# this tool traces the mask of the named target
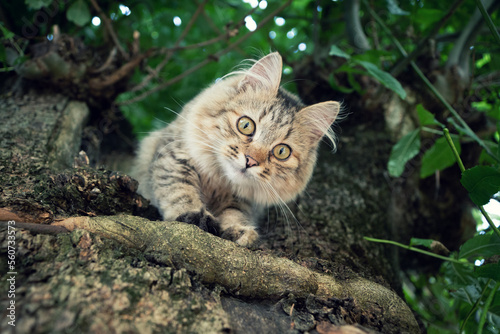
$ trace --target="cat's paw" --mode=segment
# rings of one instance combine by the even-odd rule
[[[231,240],[242,246],[247,247],[253,244],[258,238],[258,234],[254,227],[252,226],[238,225],[240,226],[233,226],[225,230],[222,234],[222,238]]]
[[[174,220],[198,226],[201,229],[205,231],[215,235],[219,235],[219,225],[217,221],[210,213],[203,209],[201,211],[193,212],[188,212],[180,215]]]

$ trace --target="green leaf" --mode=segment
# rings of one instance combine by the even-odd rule
[[[425,178],[433,174],[438,170],[442,170],[453,165],[456,161],[451,149],[446,141],[445,137],[440,137],[428,151],[426,151],[422,159],[422,164],[420,174],[420,178]],[[451,138],[459,154],[461,153],[461,148],[460,143],[458,138]]]
[[[423,246],[430,249],[432,244],[435,241],[431,239],[429,239],[411,238],[410,242],[410,246]]]
[[[2,32],[3,38],[8,39],[10,39],[14,37],[15,35],[14,33],[10,31],[6,28],[4,26],[2,22],[0,22],[0,31]]]
[[[399,82],[389,73],[382,70],[374,64],[369,62],[363,61],[355,61],[362,66],[367,70],[369,74],[383,84],[384,86],[398,94],[403,101],[406,97],[406,92]]]
[[[430,26],[439,21],[443,18],[443,14],[442,10],[429,8],[429,9],[422,8],[417,11],[416,15],[413,16],[414,20],[419,23],[419,27],[422,31],[427,29]]]
[[[443,125],[438,121],[436,120],[434,115],[424,108],[422,104],[418,104],[416,108],[419,120],[421,126],[432,125]]]
[[[461,287],[467,286],[475,283],[478,279],[474,277],[473,270],[473,266],[462,265],[455,262],[444,262],[442,266],[442,271],[443,269],[445,277],[451,280],[451,284],[449,288],[457,289]]]
[[[350,59],[350,55],[346,53],[339,48],[335,45],[332,45],[330,49],[329,55],[331,56],[335,56],[340,57],[347,59]]]
[[[480,154],[478,165],[493,165],[497,163],[497,161],[492,157],[483,149]],[[484,144],[488,147],[489,147],[490,151],[494,153],[498,156],[500,156],[500,148],[499,144],[489,140],[483,140]]]
[[[347,75],[348,81],[352,88],[361,95],[363,95],[363,89],[361,85],[355,78],[352,72],[347,72]]]
[[[420,149],[420,129],[416,129],[409,133],[400,139],[392,148],[390,156],[387,167],[390,175],[393,177],[399,177],[403,173],[406,163],[411,159],[417,155]]]
[[[70,6],[67,11],[66,14],[68,20],[74,22],[77,26],[82,26],[90,22],[91,18],[90,11],[87,3],[83,0],[78,0]]]
[[[25,0],[25,3],[29,8],[37,10],[47,6],[51,4],[54,1],[52,0]]]
[[[497,281],[500,281],[500,262],[499,262],[495,264],[494,263],[486,264],[483,265],[475,268],[474,273],[477,277],[482,277],[489,278],[493,279]]]
[[[335,77],[334,73],[331,73],[329,77],[329,82],[332,89],[340,92],[345,94],[349,94],[353,92],[354,90],[353,88],[349,88],[344,86],[339,85],[336,80]]]
[[[466,188],[472,201],[478,205],[483,205],[489,202],[490,198],[496,193],[500,191],[500,173],[497,169],[487,166],[476,166],[466,170],[462,174],[461,181],[462,185]]]
[[[351,60],[355,61],[364,61],[376,64],[382,59],[386,60],[390,60],[391,59],[395,61],[397,57],[393,59],[394,55],[389,52],[382,50],[368,50],[362,53],[351,55]]]
[[[489,233],[478,235],[467,241],[461,246],[459,254],[459,258],[468,258],[474,256],[479,257],[486,258],[490,257],[494,255],[500,255],[500,239],[495,233],[489,232]]]
[[[487,112],[491,110],[492,110],[492,105],[486,101],[482,100],[484,101],[475,102],[472,102],[471,105],[474,108],[478,111],[481,112]]]

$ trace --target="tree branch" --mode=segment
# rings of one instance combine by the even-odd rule
[[[370,45],[361,25],[360,18],[360,8],[359,0],[347,0],[345,3],[345,18],[346,30],[348,38],[350,42],[359,52],[363,52],[371,49]]]
[[[469,65],[470,59],[470,47],[479,34],[481,24],[483,26],[484,20],[479,10],[477,8],[474,13],[458,38],[455,42],[453,48],[450,52],[446,64],[447,69],[455,66],[461,69],[461,74],[463,78],[468,78],[470,75]],[[496,0],[484,0],[484,7],[490,10],[496,6],[500,5],[500,1]]]
[[[101,8],[98,4],[96,0],[90,0],[93,6],[96,10],[103,21],[108,32],[115,45],[124,59],[128,59],[129,57],[121,45],[115,32],[112,26],[111,21],[104,13]]]
[[[57,222],[52,225],[63,227],[70,231],[77,229],[84,229],[105,238],[109,238],[144,252],[145,256],[165,265],[184,268],[194,273],[206,284],[219,284],[226,288],[230,293],[254,298],[279,298],[291,294],[297,297],[306,297],[311,294],[324,298],[353,298],[356,305],[365,310],[375,306],[381,309],[384,321],[397,322],[402,331],[408,331],[412,333],[419,333],[418,326],[409,308],[395,293],[380,285],[362,278],[355,277],[340,281],[330,275],[315,272],[290,260],[270,255],[260,251],[253,251],[200,230],[195,226],[177,222],[153,222],[143,218],[129,215],[116,215],[118,216],[84,217],[76,217]]]
[[[257,26],[255,30],[249,32],[233,43],[228,46],[224,49],[216,53],[209,56],[203,61],[173,78],[164,83],[157,86],[131,99],[117,103],[117,105],[128,105],[139,101],[145,98],[150,95],[166,88],[171,85],[176,83],[184,78],[200,69],[213,61],[217,61],[221,56],[227,53],[245,41],[265,25],[272,19],[280,12],[285,8],[291,4],[292,0],[288,0],[288,1],[279,7],[262,20]]]
[[[89,88],[95,92],[99,91],[114,84],[128,75],[146,58],[152,53],[152,50],[149,50],[144,53],[139,55],[122,66],[117,70],[110,75],[103,78],[99,77],[88,80]]]
[[[179,45],[186,36],[192,27],[194,23],[200,14],[203,10],[205,5],[209,0],[205,0],[199,4],[195,12],[184,29],[179,37],[176,41],[172,50],[168,50],[164,58],[149,75],[146,76],[141,82],[130,90],[132,92],[140,90],[144,88],[149,82],[154,77],[158,77],[159,73],[163,68],[170,60],[173,55],[173,52]]]

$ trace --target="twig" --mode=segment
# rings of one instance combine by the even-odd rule
[[[462,174],[465,170],[465,168],[463,163],[453,142],[450,136],[449,131],[447,128],[443,128],[443,133],[454,155]],[[500,231],[495,225],[488,213],[487,213],[482,205],[478,205],[478,207],[481,212],[494,232],[500,237]]]
[[[200,48],[217,43],[222,40],[231,38],[237,35],[240,27],[245,23],[244,18],[239,21],[234,27],[226,26],[226,30],[222,32],[214,25],[214,30],[220,35],[218,36],[206,41],[185,46],[179,46],[180,42],[184,39],[196,19],[199,15],[201,10],[205,17],[204,5],[206,4],[207,0],[204,3],[200,4],[196,11],[178,40],[176,42],[172,48],[163,48],[156,53],[163,53],[167,55],[162,62],[153,70],[148,71],[150,74],[143,79],[140,83],[128,91],[133,92],[143,89],[153,77],[158,77],[160,71],[170,60],[174,51],[185,50]],[[254,12],[257,8],[254,8],[243,17],[245,17]]]
[[[500,45],[500,35],[484,6],[481,0],[476,0],[476,3],[478,8],[486,22],[489,28],[497,43],[498,44]]]
[[[204,10],[203,15],[204,18],[213,31],[220,35],[222,33],[221,31],[213,21],[211,17]],[[233,31],[236,30],[234,36],[230,36],[232,37],[236,36],[238,34],[239,30],[245,23],[245,18],[247,15],[251,15],[257,8],[256,6],[256,8],[251,10],[250,12],[243,16],[239,23],[234,26]],[[239,48],[236,51],[243,55],[244,53],[245,55],[244,51]],[[229,30],[229,26],[231,25],[227,23],[225,27],[228,32]]]
[[[485,325],[486,319],[488,314],[488,310],[493,300],[495,294],[500,287],[500,282],[496,282],[492,290],[488,296],[485,302],[483,307],[483,311],[481,314],[478,326],[478,334],[482,334],[484,325]],[[491,281],[491,278],[486,285],[485,290]]]
[[[487,221],[489,225],[496,234],[500,237],[500,231],[496,226],[492,220],[489,215],[485,210],[483,206],[479,206],[479,208],[481,212]]]
[[[166,88],[173,84],[174,84],[181,80],[187,76],[195,72],[208,64],[219,59],[223,55],[227,53],[245,41],[266,24],[285,8],[291,4],[292,0],[288,0],[288,1],[278,8],[271,13],[260,22],[257,26],[255,30],[249,32],[233,43],[229,45],[224,49],[216,53],[209,56],[203,61],[189,69],[185,71],[181,74],[169,80],[164,83],[153,88],[131,99],[117,103],[117,105],[128,105],[139,101],[154,93]]]
[[[195,12],[184,29],[179,37],[174,44],[173,50],[168,50],[163,60],[157,65],[155,69],[151,71],[149,75],[148,75],[137,85],[128,91],[133,92],[138,91],[142,89],[150,82],[153,77],[158,77],[159,73],[163,68],[170,60],[173,55],[173,52],[179,45],[186,36],[192,27],[194,23],[203,9],[208,0],[204,0],[203,2],[199,4]]]
[[[69,233],[69,230],[62,226],[49,225],[43,224],[31,223],[27,223],[15,221],[15,228],[25,229],[32,232],[36,234],[45,234],[56,235],[62,233]],[[7,226],[7,221],[2,220],[0,223],[0,227],[4,227]]]
[[[128,60],[129,58],[128,54],[124,50],[119,42],[118,38],[112,26],[111,21],[104,13],[101,8],[98,4],[96,0],[90,0],[93,6],[97,11],[99,15],[103,21],[108,32],[113,42],[124,59]]]
[[[152,50],[149,50],[144,53],[139,55],[127,63],[123,65],[117,70],[110,75],[103,78],[99,77],[95,78],[89,80],[89,88],[95,91],[103,89],[113,84],[122,79],[126,76],[130,74],[133,69],[138,66],[140,62],[146,58],[151,54]]]
[[[89,73],[95,74],[100,73],[107,69],[112,63],[115,58],[117,52],[117,48],[115,47],[113,47],[106,60],[103,65],[96,69],[91,69],[90,68]]]
[[[373,242],[388,244],[393,245],[409,250],[417,252],[443,260],[463,265],[467,265],[472,266],[473,264],[468,262],[464,262],[450,257],[447,257],[427,251],[414,247],[407,245],[402,244],[391,240],[387,240],[379,239],[368,237],[364,237],[365,240]]]
[[[462,323],[459,333],[463,333],[464,331],[465,326],[469,319],[476,311],[479,306],[480,302],[482,299],[484,295],[489,284],[489,281],[485,286],[481,293],[480,297],[477,299],[465,318],[465,319]]]
[[[448,129],[444,127],[443,132],[444,136],[448,143],[456,160],[461,172],[463,173],[465,171],[465,167],[453,142]]]

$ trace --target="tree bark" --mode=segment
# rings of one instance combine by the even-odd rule
[[[322,147],[322,158],[307,193],[300,197],[291,208],[300,225],[289,215],[276,215],[270,210],[267,230],[264,223],[261,243],[251,251],[182,223],[153,222],[158,218],[157,210],[135,192],[138,184],[125,174],[89,167],[84,153],[78,155],[79,143],[88,113],[86,106],[51,92],[32,90],[22,98],[12,97],[4,101],[1,162],[3,167],[0,203],[0,220],[45,224],[49,229],[61,224],[74,231],[69,234],[40,234],[48,231],[30,232],[18,225],[16,236],[16,329],[25,332],[59,332],[74,330],[83,332],[112,331],[146,332],[165,331],[223,332],[232,330],[266,332],[293,330],[299,332],[332,328],[345,324],[357,324],[356,330],[363,332],[378,331],[386,333],[419,332],[418,326],[409,309],[392,289],[400,290],[391,253],[383,246],[364,241],[363,236],[390,237],[388,220],[389,190],[382,171],[390,143],[381,129],[359,127],[342,135],[338,155]],[[7,267],[7,229],[2,230],[1,266]],[[1,323],[2,331],[13,330],[5,321]],[[8,285],[2,284],[2,297],[7,295]],[[73,226],[68,219],[82,219]],[[381,143],[375,149],[372,144],[375,139]],[[8,300],[2,299],[2,306],[7,307]],[[142,218],[118,214],[130,214],[149,218]],[[277,226],[268,226],[275,219]]]

